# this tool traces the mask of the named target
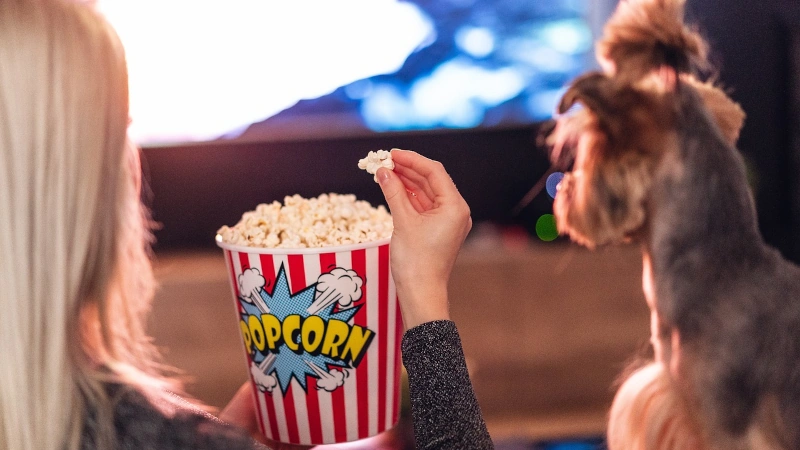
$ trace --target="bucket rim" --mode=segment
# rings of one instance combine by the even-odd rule
[[[276,248],[254,247],[231,244],[223,242],[221,235],[217,234],[215,238],[216,245],[224,250],[242,253],[276,255],[309,255],[331,253],[349,252],[351,251],[379,247],[390,243],[392,237],[355,244],[351,244],[334,246],[303,248]]]

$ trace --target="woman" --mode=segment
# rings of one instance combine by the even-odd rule
[[[144,321],[153,293],[153,279],[147,249],[150,234],[140,202],[139,163],[137,150],[127,138],[128,100],[126,64],[122,47],[111,27],[86,5],[59,1],[7,0],[0,2],[0,237],[0,449],[151,448],[254,448],[257,444],[242,431],[226,425],[176,395],[180,384],[163,375],[158,353],[144,332]]]

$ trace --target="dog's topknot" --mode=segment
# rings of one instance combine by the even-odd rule
[[[702,68],[706,66],[707,45],[699,33],[684,24],[684,8],[685,0],[621,0],[615,12],[606,24],[603,37],[597,44],[596,51],[597,59],[607,72],[625,82],[636,82],[655,69],[666,67],[672,68],[678,73],[691,73],[694,68]]]

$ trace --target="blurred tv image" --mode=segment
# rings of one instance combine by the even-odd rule
[[[567,81],[594,66],[593,42],[613,5],[611,0],[419,0],[409,1],[377,0],[270,2],[237,0],[220,2],[102,0],[99,6],[118,31],[128,54],[131,90],[132,135],[142,145],[159,145],[225,139],[252,141],[278,141],[425,130],[520,126],[549,118]]]

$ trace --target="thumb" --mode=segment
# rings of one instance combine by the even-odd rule
[[[397,175],[391,170],[381,167],[376,174],[379,184],[390,210],[394,214],[404,214],[413,209],[406,193],[406,189],[404,185]]]

